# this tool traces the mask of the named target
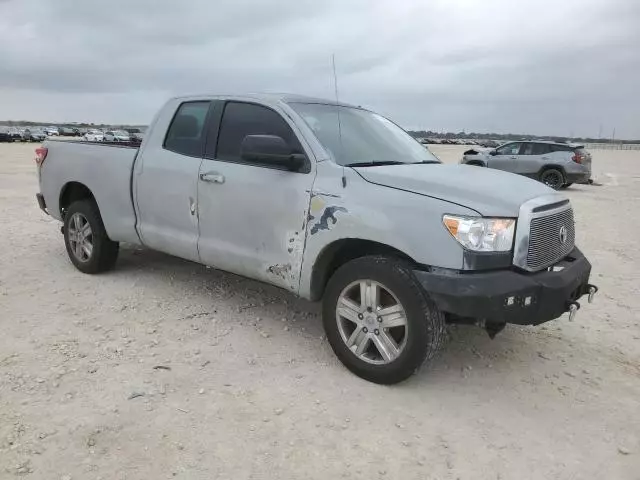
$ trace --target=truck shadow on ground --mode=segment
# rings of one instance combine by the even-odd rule
[[[251,318],[259,317],[265,326],[269,327],[276,337],[282,335],[286,337],[285,341],[294,341],[297,336],[324,338],[320,304],[308,302],[282,289],[158,252],[125,244],[121,249],[120,256],[115,270],[107,275],[114,276],[125,275],[129,277],[135,272],[140,283],[157,285],[166,282],[180,291],[196,293],[184,302],[195,302],[205,310],[212,310],[224,303],[225,307]],[[431,385],[450,382],[451,375],[471,376],[478,375],[500,375],[519,374],[535,368],[535,364],[545,362],[545,355],[541,351],[547,351],[551,346],[541,344],[532,327],[509,326],[494,339],[490,339],[484,330],[476,326],[453,325],[448,327],[448,339],[444,351],[405,385],[425,383]],[[333,358],[330,347],[326,340],[315,343],[313,357]],[[289,331],[283,331],[281,320],[284,316],[295,323],[296,328]],[[334,368],[342,368],[336,359]]]

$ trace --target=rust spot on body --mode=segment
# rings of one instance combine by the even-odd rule
[[[291,264],[279,265],[281,264],[277,264],[268,267],[267,272],[282,278],[286,280],[290,273],[292,269]]]

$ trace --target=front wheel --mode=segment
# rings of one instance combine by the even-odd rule
[[[323,302],[323,323],[330,345],[343,364],[351,371],[365,380],[381,384],[395,384],[408,378],[427,360],[432,358],[443,347],[445,335],[445,317],[422,289],[412,272],[410,265],[402,260],[381,256],[370,256],[352,260],[338,269],[328,283]]]
[[[71,204],[66,213],[64,221],[64,238],[67,252],[71,261],[77,269],[84,273],[91,274],[103,272],[113,268],[117,260],[119,249],[119,244],[108,237],[97,206],[94,200],[80,200]]]
[[[558,190],[565,184],[565,179],[563,173],[557,169],[551,168],[544,171],[540,176],[540,181],[551,188]]]

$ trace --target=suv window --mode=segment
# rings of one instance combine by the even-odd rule
[[[247,135],[276,135],[282,137],[294,152],[302,154],[303,150],[296,136],[290,127],[278,113],[266,107],[254,104],[237,102],[228,102],[225,107],[221,123],[218,140],[216,158],[222,160],[237,162],[241,161],[240,151],[242,142]]]
[[[538,143],[524,143],[521,150],[520,155],[543,155],[551,152],[550,145],[546,144]]]
[[[176,113],[168,129],[164,145],[164,148],[180,154],[191,156],[202,156],[203,152],[204,140],[203,131],[209,107],[209,101],[203,102],[186,102],[181,104]]]
[[[513,143],[509,143],[502,146],[496,149],[497,156],[498,155],[517,155],[519,152],[521,144],[520,142],[517,142]]]
[[[573,151],[573,148],[571,146],[567,145],[559,145],[555,144],[553,145],[552,146],[552,151],[554,152],[559,151],[568,152]]]

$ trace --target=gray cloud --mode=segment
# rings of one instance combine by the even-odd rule
[[[640,81],[640,4],[634,0],[528,0],[524,1],[422,0],[371,1],[251,0],[139,0],[135,1],[7,0],[0,2],[0,118],[147,122],[164,98],[172,94],[198,92],[285,91],[332,97],[331,53],[337,58],[341,99],[379,110],[408,128],[596,135],[601,124],[607,133],[615,126],[619,136],[640,138],[640,102],[636,91]]]

